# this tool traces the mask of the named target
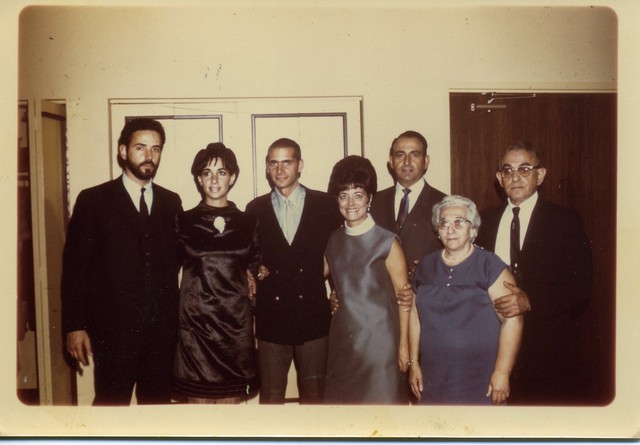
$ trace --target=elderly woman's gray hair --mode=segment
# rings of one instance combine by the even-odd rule
[[[471,223],[471,228],[478,230],[481,224],[481,220],[480,215],[474,202],[468,198],[458,195],[449,195],[444,197],[441,201],[433,206],[432,215],[432,225],[435,231],[438,232],[438,223],[442,209],[453,206],[465,207],[467,214],[467,218]]]

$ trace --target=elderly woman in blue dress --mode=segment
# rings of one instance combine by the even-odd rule
[[[409,330],[410,346],[410,386],[420,404],[503,404],[509,396],[511,374],[519,348],[523,324],[522,317],[504,318],[493,307],[493,300],[510,293],[504,282],[516,283],[508,267],[498,256],[473,244],[481,223],[475,204],[465,197],[450,195],[433,207],[432,223],[444,248],[422,258],[416,269],[412,284],[416,295],[410,316]]]

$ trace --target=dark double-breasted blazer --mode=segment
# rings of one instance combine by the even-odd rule
[[[592,266],[591,247],[579,215],[571,210],[539,198],[532,213],[519,258],[519,268],[521,272],[520,287],[526,291],[531,303],[531,311],[526,313],[521,348],[515,371],[537,380],[548,378],[561,379],[572,379],[573,375],[568,375],[564,372],[570,364],[572,352],[570,348],[572,338],[575,333],[575,317],[586,305],[591,294]],[[491,251],[495,251],[498,227],[507,204],[481,212],[481,224],[475,244]]]
[[[137,211],[120,178],[82,191],[78,196],[69,224],[63,257],[62,302],[63,332],[67,333],[71,331],[86,329],[92,339],[102,340],[136,334],[142,331],[152,320],[157,325],[173,330],[177,323],[179,261],[175,230],[176,214],[182,210],[179,195],[153,183],[153,202],[145,231]]]
[[[371,208],[371,213],[377,225],[395,233],[400,237],[401,245],[405,254],[408,266],[426,255],[443,247],[433,229],[431,222],[432,209],[435,204],[441,201],[445,194],[425,183],[424,187],[407,217],[401,230],[397,231],[394,202],[395,196],[395,186],[380,191],[374,197]]]
[[[281,344],[299,344],[328,335],[330,320],[330,310],[323,272],[324,266],[324,254],[330,233],[339,227],[342,221],[337,205],[337,201],[325,193],[304,188],[306,192],[301,219],[293,243],[289,245],[280,227],[272,205],[270,193],[256,198],[247,205],[246,212],[255,215],[259,220],[258,237],[262,255],[262,264],[271,272],[264,280],[258,281],[256,301],[256,337],[261,340]]]

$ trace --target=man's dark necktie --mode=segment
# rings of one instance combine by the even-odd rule
[[[140,218],[143,223],[147,222],[149,216],[149,212],[144,195],[144,194],[146,190],[144,187],[141,190],[140,203],[139,202],[140,212]]]
[[[510,266],[512,273],[516,274],[518,267],[520,248],[520,224],[519,217],[520,207],[515,207],[512,209],[513,213],[513,218],[511,223],[510,232]]]
[[[409,203],[408,196],[411,191],[412,190],[408,188],[404,188],[403,191],[404,195],[401,200],[397,217],[396,222],[397,228],[399,231],[402,227],[407,217],[409,210]]]

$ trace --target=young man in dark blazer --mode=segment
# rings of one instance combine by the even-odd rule
[[[63,331],[66,336],[67,351],[73,359],[86,366],[89,354],[93,356],[95,385],[94,405],[129,405],[135,384],[138,404],[162,404],[171,402],[170,389],[176,338],[178,298],[178,275],[179,265],[174,227],[175,215],[182,210],[180,196],[152,182],[160,162],[165,139],[164,130],[159,122],[142,118],[126,122],[118,142],[118,161],[124,173],[116,179],[82,191],[78,196],[69,225],[63,257],[62,298]]]
[[[259,242],[262,253],[262,271],[258,278],[256,300],[256,325],[261,383],[260,404],[284,404],[288,371],[293,360],[296,367],[300,404],[316,404],[322,402],[326,372],[327,340],[331,316],[323,272],[323,258],[329,234],[341,225],[342,220],[336,201],[325,193],[309,189],[299,184],[299,178],[304,166],[299,145],[294,140],[283,138],[270,145],[266,159],[266,172],[273,189],[271,193],[256,198],[247,205],[246,211],[257,216],[259,223]]]
[[[508,198],[506,205],[481,212],[482,225],[475,243],[498,254],[511,268],[522,292],[517,292],[496,302],[498,309],[512,314],[524,313],[524,328],[521,347],[513,375],[510,405],[571,405],[576,389],[574,384],[576,380],[572,341],[576,339],[575,319],[587,303],[591,292],[592,268],[591,247],[584,230],[581,218],[574,212],[538,197],[537,189],[542,183],[546,173],[533,146],[525,142],[518,142],[508,146],[500,162],[496,176]],[[520,229],[514,231],[513,242],[517,244],[512,248],[511,227]]]
[[[398,234],[406,257],[409,270],[413,271],[418,261],[427,254],[443,247],[431,225],[432,207],[446,195],[442,192],[430,186],[424,178],[429,165],[429,157],[427,153],[428,144],[423,135],[414,131],[406,131],[393,140],[389,152],[388,167],[394,178],[395,185],[377,193],[371,205],[371,214],[376,224],[386,229]],[[402,205],[403,199],[407,205]]]

